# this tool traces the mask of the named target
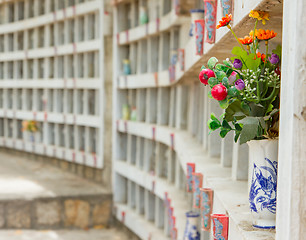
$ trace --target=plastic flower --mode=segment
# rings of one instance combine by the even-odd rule
[[[256,35],[257,39],[262,40],[266,40],[266,41],[271,39],[277,36],[277,33],[272,30],[270,31],[271,30],[266,30],[260,29],[255,31],[255,37]]]
[[[251,17],[260,20],[258,21],[262,21],[262,22],[265,26],[265,21],[268,20],[269,20],[269,13],[264,11],[252,10],[249,15],[249,17]]]
[[[229,83],[229,84],[233,84],[235,82],[237,74],[234,70],[231,75],[228,77]]]
[[[257,58],[261,58],[261,59],[264,63],[266,59],[266,55],[265,54],[261,54],[259,51],[254,58],[255,60],[257,55]]]
[[[241,44],[245,45],[249,45],[249,44],[253,43],[253,39],[252,36],[246,36],[243,38],[238,38],[238,40]]]
[[[22,131],[26,131],[28,127],[28,121],[23,121],[22,124]]]
[[[272,53],[271,57],[268,57],[268,59],[271,63],[272,64],[277,64],[279,61],[279,56],[276,54]]]
[[[235,59],[233,63],[234,68],[239,69],[243,68],[242,67],[242,61],[239,59]]]
[[[214,77],[215,77],[215,76],[214,72],[210,69],[204,69],[200,72],[199,76],[199,80],[205,85],[208,85],[208,82],[209,78]]]
[[[217,100],[220,101],[224,100],[227,96],[227,89],[224,85],[220,84],[215,85],[212,89],[211,92],[212,97]]]
[[[230,14],[226,14],[226,16],[221,18],[223,19],[219,21],[219,26],[218,24],[216,28],[219,29],[221,27],[227,26],[231,21],[232,19],[232,15]]]
[[[242,79],[238,79],[235,83],[235,85],[236,89],[240,91],[244,89],[245,88],[245,84],[243,80]]]

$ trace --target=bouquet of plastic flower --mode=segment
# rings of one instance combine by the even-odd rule
[[[256,20],[254,29],[245,38],[238,38],[232,29],[230,23],[233,16],[227,15],[221,19],[217,28],[224,27],[228,27],[238,42],[240,46],[235,46],[232,50],[233,57],[220,63],[215,57],[210,58],[206,68],[203,66],[199,75],[199,80],[205,85],[210,85],[209,97],[218,101],[221,108],[225,109],[225,113],[218,118],[212,113],[211,118],[208,122],[208,126],[211,131],[220,130],[220,135],[223,139],[230,131],[235,131],[235,143],[240,138],[240,144],[244,143],[250,140],[258,140],[278,137],[279,105],[280,75],[280,71],[281,45],[274,49],[269,54],[269,41],[277,35],[273,30],[267,30],[257,29],[257,25],[259,21],[265,22],[269,16],[267,12],[259,11],[251,11],[250,16]],[[258,51],[261,44],[265,45],[266,52],[263,54]]]
[[[23,121],[22,123],[22,127],[23,125],[22,131],[27,131],[33,133],[37,132],[39,129],[37,125],[37,122],[33,120],[28,120],[30,121]]]

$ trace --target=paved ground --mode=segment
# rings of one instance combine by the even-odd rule
[[[87,195],[96,194],[105,194],[110,193],[101,186],[52,166],[36,161],[29,161],[26,159],[14,155],[10,155],[6,153],[0,152],[0,199],[31,199],[39,197],[74,196],[72,195],[78,196],[81,194]]]
[[[70,230],[50,231],[44,231],[22,230],[4,230],[0,231],[0,239],[3,240],[130,240],[123,233],[119,233],[117,229],[103,229],[101,230],[92,230],[86,231],[78,230],[68,231]]]

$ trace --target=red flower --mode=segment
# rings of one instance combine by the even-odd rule
[[[210,77],[215,77],[215,75],[213,71],[209,69],[204,69],[200,72],[199,76],[199,80],[205,85],[208,85],[208,81]]]
[[[215,85],[212,89],[211,92],[212,97],[217,100],[220,101],[224,100],[227,96],[227,89],[224,85],[220,84]]]

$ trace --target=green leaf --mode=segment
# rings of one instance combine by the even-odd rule
[[[281,45],[279,45],[275,48],[277,49],[272,50],[272,53],[277,54],[281,60],[282,53],[282,49]]]
[[[251,109],[248,104],[242,101],[241,103],[241,107],[245,112],[249,112],[250,114]]]
[[[217,71],[219,70],[215,71],[215,74],[219,82],[222,82],[223,78],[227,77],[226,73],[222,71]]]
[[[234,102],[230,103],[228,107],[226,108],[225,113],[225,119],[229,122],[233,121],[234,120],[234,116],[238,116],[235,118],[239,120],[242,119],[244,117],[249,115],[249,113],[243,109],[242,109],[241,105],[241,101],[237,99]]]
[[[232,63],[230,61],[224,60],[223,63],[227,66],[231,68],[233,67]]]
[[[229,132],[231,131],[227,129],[222,129],[220,132],[220,137],[223,138],[227,135],[228,131]]]
[[[257,136],[259,124],[260,124],[258,118],[254,117],[246,117],[238,122],[241,124],[243,124],[243,125],[240,136],[240,144],[242,144],[253,139]]]
[[[237,142],[241,132],[240,131],[236,131],[235,134],[234,141]]]
[[[215,69],[221,71],[225,72],[230,68],[228,66],[221,64],[216,64]]]
[[[208,62],[208,68],[212,70],[213,70],[213,69],[218,61],[218,59],[214,57],[211,57]]]
[[[214,99],[213,98],[211,94],[211,91],[208,92],[208,96],[210,99]]]
[[[225,99],[221,101],[219,101],[219,106],[223,109],[225,109],[229,106],[228,101],[229,100]]]
[[[214,131],[221,127],[219,120],[218,122],[214,120],[210,119],[208,121],[208,126],[210,130]]]
[[[271,112],[273,110],[274,106],[271,104],[270,103],[266,112],[267,114]]]
[[[249,104],[251,110],[250,111],[250,116],[256,117],[260,117],[265,116],[265,112],[266,112],[264,107],[260,104],[252,103]]]
[[[222,80],[222,84],[227,88],[229,88],[229,81],[227,77],[224,77]]]
[[[211,113],[211,119],[215,121],[219,122],[219,124],[221,124],[219,120],[214,114],[215,113]]]
[[[224,119],[222,122],[222,128],[232,130],[232,129],[228,122]]]
[[[228,78],[232,73],[234,70],[230,68],[229,68],[225,71],[227,76]]]
[[[231,58],[232,60],[236,59],[236,58],[241,60],[243,64],[242,70],[243,69],[257,70],[261,63],[261,59],[256,57],[256,56],[254,53],[248,54],[248,52],[244,50],[237,46],[233,48],[232,53],[232,54],[236,56]]]
[[[216,78],[212,77],[210,79],[209,77],[208,84],[209,84],[211,88],[218,84],[219,84],[219,82]]]
[[[240,131],[242,130],[242,126],[238,123],[237,123],[234,125],[236,130],[239,131]]]
[[[236,96],[237,96],[238,92],[238,89],[237,91],[236,87],[232,86],[233,87],[228,88],[228,97],[230,98]]]
[[[204,65],[202,65],[201,70],[201,71],[205,69],[206,69]]]

